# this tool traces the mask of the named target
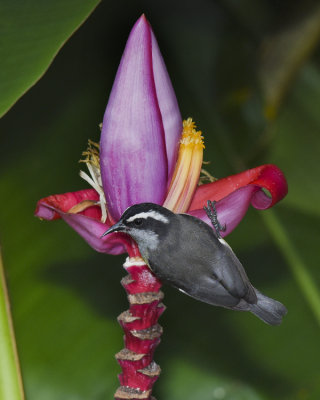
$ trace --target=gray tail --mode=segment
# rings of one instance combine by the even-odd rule
[[[283,316],[287,314],[287,310],[285,306],[281,303],[264,295],[257,290],[256,289],[257,299],[257,304],[250,304],[250,311],[263,321],[268,324],[273,325],[277,325],[281,324]]]

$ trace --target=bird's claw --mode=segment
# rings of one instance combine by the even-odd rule
[[[215,208],[216,201],[207,200],[207,206],[208,207],[204,206],[204,209],[214,228],[216,232],[218,238],[221,238],[221,236],[220,232],[224,232],[226,229],[226,225],[221,225],[218,220],[217,215],[216,206]]]

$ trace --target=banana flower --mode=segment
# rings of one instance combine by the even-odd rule
[[[267,209],[283,198],[287,192],[287,185],[284,175],[275,165],[267,164],[221,179],[198,185],[203,161],[204,140],[191,118],[182,121],[176,97],[153,31],[143,14],[135,24],[128,39],[113,86],[103,120],[100,145],[89,141],[89,148],[84,154],[89,174],[81,171],[80,175],[93,187],[78,191],[54,195],[42,199],[38,202],[35,215],[41,219],[50,220],[61,218],[88,242],[96,251],[115,255],[127,252],[130,256],[124,265],[132,278],[123,278],[122,284],[129,293],[130,310],[123,313],[118,318],[125,331],[125,348],[116,356],[124,372],[119,377],[121,386],[115,394],[115,399],[150,399],[152,386],[161,371],[152,359],[155,346],[159,343],[162,330],[156,321],[163,311],[161,284],[144,263],[132,241],[122,233],[115,233],[101,237],[120,217],[127,207],[137,203],[148,202],[160,204],[178,213],[189,213],[210,223],[203,209],[208,199],[215,200],[219,223],[226,226],[223,236],[229,234],[240,222],[250,205],[258,209]]]
[[[227,227],[222,236],[229,234],[239,223],[244,216],[250,204],[259,209],[267,209],[283,198],[287,192],[287,184],[283,173],[274,165],[267,164],[199,186],[199,177],[202,165],[203,138],[190,118],[182,122],[177,100],[154,34],[144,15],[135,24],[130,35],[117,73],[103,120],[100,143],[100,155],[97,146],[91,144],[86,160],[90,176],[82,172],[81,175],[91,184],[93,188],[45,197],[38,202],[35,215],[46,220],[62,218],[97,251],[112,254],[119,254],[128,251],[125,236],[115,233],[102,238],[102,234],[118,219],[126,208],[136,203],[151,202],[163,205],[176,212],[187,212],[208,222],[203,207],[208,199],[215,200],[219,222]],[[269,192],[269,197],[263,189]]]

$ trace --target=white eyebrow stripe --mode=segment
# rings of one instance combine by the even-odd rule
[[[167,223],[169,222],[168,218],[159,213],[155,211],[150,211],[146,212],[142,212],[135,215],[127,219],[127,222],[131,222],[135,220],[136,219],[141,218],[146,219],[150,217],[157,220],[162,222]]]

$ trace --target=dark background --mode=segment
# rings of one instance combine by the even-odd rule
[[[16,334],[27,398],[34,400],[97,400],[111,398],[118,385],[116,377],[120,370],[113,356],[122,348],[122,332],[115,319],[127,306],[125,293],[120,284],[124,256],[115,257],[96,253],[62,221],[41,222],[32,216],[37,200],[50,194],[77,190],[87,187],[78,175],[81,152],[86,148],[87,138],[99,141],[99,127],[126,39],[136,19],[144,12],[152,25],[174,86],[183,117],[192,116],[204,134],[206,147],[204,159],[211,162],[207,168],[214,176],[221,177],[264,163],[274,162],[285,172],[289,183],[289,195],[271,211],[249,210],[248,215],[227,239],[243,263],[254,286],[287,305],[289,312],[281,327],[269,327],[251,315],[216,308],[200,303],[168,287],[164,288],[167,310],[160,320],[165,332],[155,358],[163,370],[155,389],[157,399],[178,400],[242,400],[260,399],[303,400],[320,398],[319,296],[307,282],[319,287],[319,226],[320,72],[319,31],[310,29],[310,24],[320,22],[318,2],[254,0],[235,1],[192,1],[164,1],[102,2],[84,24],[64,46],[44,76],[0,121],[1,139],[0,177],[1,191],[0,230],[3,256],[11,298]]]

